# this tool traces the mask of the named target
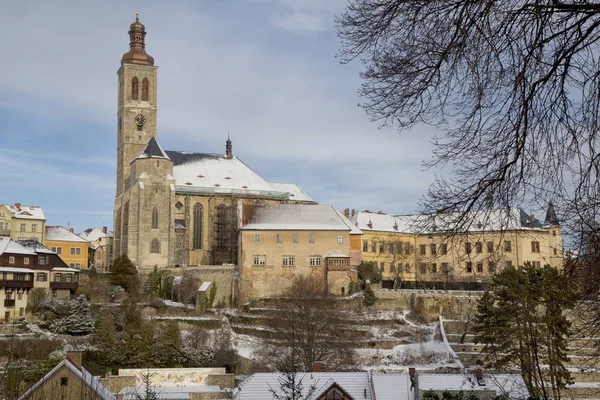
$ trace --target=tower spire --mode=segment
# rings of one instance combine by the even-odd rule
[[[232,142],[230,139],[230,135],[228,131],[228,138],[226,142],[226,158],[230,159],[233,158],[232,149]]]
[[[132,64],[154,66],[154,58],[146,53],[145,48],[145,37],[146,35],[145,26],[139,22],[139,11],[136,10],[136,20],[130,25],[130,29],[128,33],[130,38],[130,50],[124,54],[121,60],[121,64]]]

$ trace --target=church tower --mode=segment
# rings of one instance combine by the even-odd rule
[[[146,146],[152,137],[156,137],[157,97],[157,68],[154,64],[154,59],[145,52],[145,26],[139,22],[139,17],[136,11],[136,21],[130,25],[129,35],[130,39],[130,50],[122,56],[120,68],[117,72],[118,76],[117,147],[117,186],[116,193],[117,197],[129,187],[130,164]]]

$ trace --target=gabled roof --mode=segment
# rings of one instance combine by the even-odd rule
[[[45,216],[41,207],[37,206],[25,206],[18,204],[13,205],[5,205],[9,210],[9,211],[13,213],[13,216],[19,219],[33,219],[46,220]]]
[[[242,219],[243,221],[242,230],[321,230],[344,231],[352,231],[353,228],[347,225],[345,221],[331,205],[293,204],[280,204],[276,205],[268,205],[248,206],[244,207]]]
[[[116,400],[117,398],[107,389],[100,382],[97,378],[93,376],[83,367],[77,367],[72,362],[67,359],[62,361],[19,398],[19,400],[29,399],[33,393],[46,382],[48,381],[63,368],[68,369],[85,387],[96,395],[98,399],[105,400]]]
[[[46,240],[51,241],[58,241],[77,242],[86,243],[88,241],[75,234],[68,229],[64,227],[60,226],[46,226]]]
[[[0,255],[5,254],[31,255],[35,256],[37,254],[30,249],[25,247],[19,243],[9,238],[0,238]]]
[[[37,254],[55,254],[57,253],[53,251],[44,246],[43,244],[36,239],[28,239],[26,240],[17,240],[17,244],[18,243],[22,246],[36,253]]]
[[[144,149],[140,153],[135,159],[152,158],[159,158],[170,159],[166,153],[158,143],[154,137],[152,137]]]
[[[95,228],[86,229],[86,230],[79,234],[79,236],[88,241],[93,242],[99,239],[104,238],[112,238],[113,236],[113,232],[109,230],[107,230],[106,234],[103,230],[103,228],[99,228],[95,227]]]

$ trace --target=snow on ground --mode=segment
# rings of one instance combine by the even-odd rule
[[[190,304],[184,304],[179,302],[175,302],[170,300],[162,299],[163,303],[167,306],[172,307],[184,308],[193,309],[195,310],[195,306]]]
[[[214,321],[219,319],[214,316],[150,316],[150,319],[159,320],[174,320],[183,321],[206,320],[210,320]]]

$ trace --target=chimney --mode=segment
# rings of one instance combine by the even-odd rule
[[[81,351],[77,351],[71,350],[66,352],[66,358],[73,364],[78,368],[82,368],[82,356],[83,352]]]
[[[107,227],[105,226],[103,226],[102,231],[104,234],[107,234]]]
[[[481,368],[477,368],[476,370],[475,368],[474,374],[475,372],[475,376],[478,380],[483,377],[483,372]]]
[[[415,399],[420,397],[418,381],[418,375],[416,374],[416,370],[414,367],[410,367],[409,370],[409,377],[411,384],[410,390],[413,391]]]
[[[226,158],[229,159],[233,158],[232,149],[232,141],[230,140],[229,133],[228,134],[228,138],[226,142]]]
[[[313,372],[321,372],[321,362],[319,361],[315,361],[313,364]]]
[[[347,218],[351,217],[350,216],[350,212],[349,208],[345,208],[343,214],[344,212],[344,216]]]
[[[74,233],[74,228],[73,227],[69,227],[68,230],[72,233]]]
[[[416,369],[414,367],[410,367],[409,370],[409,374],[411,378],[415,376],[416,372]]]
[[[21,203],[15,203],[15,208],[18,209],[16,210],[20,212],[21,210]]]

